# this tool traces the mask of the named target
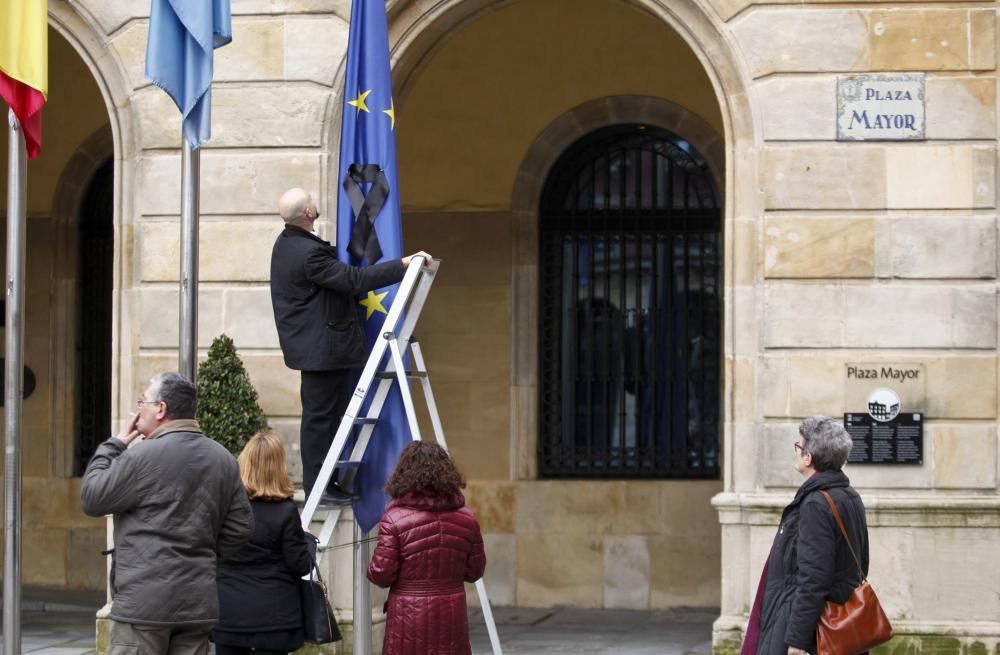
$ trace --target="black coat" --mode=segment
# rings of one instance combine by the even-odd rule
[[[399,258],[363,268],[353,267],[338,261],[335,247],[306,230],[287,225],[275,242],[272,252],[270,285],[273,310],[280,344],[286,365],[293,370],[324,371],[364,366],[368,355],[362,328],[361,306],[354,297],[358,294],[392,285],[402,280],[405,271]]]
[[[786,655],[789,645],[799,648],[815,654],[815,633],[822,607],[827,600],[844,604],[862,578],[829,506],[819,490],[825,490],[833,497],[866,576],[869,562],[869,544],[864,504],[842,471],[829,471],[816,474],[801,485],[791,504],[786,507],[769,556],[766,582],[761,611],[761,630],[757,651],[758,655]]]
[[[301,628],[302,618],[299,584],[301,577],[309,572],[311,564],[297,508],[291,500],[275,501],[253,500],[251,504],[254,516],[254,532],[250,542],[236,554],[221,560],[218,565],[217,581],[220,609],[220,617],[216,629],[228,632],[263,632]]]

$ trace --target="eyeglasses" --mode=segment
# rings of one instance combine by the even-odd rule
[[[801,444],[797,442],[796,441],[793,445],[796,452],[797,452],[801,451],[804,455],[806,452]]]
[[[149,401],[142,399],[138,399],[136,403],[137,404],[137,408],[141,409],[143,404],[158,404],[164,402],[161,400],[155,400]]]

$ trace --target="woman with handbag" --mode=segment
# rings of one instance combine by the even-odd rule
[[[826,655],[822,649],[817,650],[817,629],[827,605],[844,605],[867,576],[869,560],[869,541],[864,503],[842,470],[852,447],[852,440],[841,424],[825,416],[807,418],[799,427],[799,437],[794,444],[795,468],[805,479],[791,503],[785,509],[759,584],[741,655]]]
[[[435,443],[412,442],[404,450],[385,488],[392,498],[380,523],[378,541],[368,571],[368,579],[380,587],[390,587],[382,655],[471,655],[464,583],[477,581],[484,573],[486,561],[480,527],[472,511],[466,507],[461,490],[466,483],[446,451]]]
[[[285,471],[285,450],[280,437],[270,429],[254,435],[247,443],[238,458],[241,477],[250,499],[254,517],[254,531],[251,540],[237,555],[218,561],[217,582],[220,605],[220,620],[212,632],[217,655],[269,655],[284,654],[300,648],[304,643],[303,621],[300,597],[301,577],[310,572],[311,561],[297,508],[292,500],[293,488]]]

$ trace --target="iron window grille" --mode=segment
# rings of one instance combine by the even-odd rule
[[[720,455],[721,212],[716,183],[705,161],[687,141],[665,129],[629,123],[601,129],[576,142],[557,162],[545,183],[540,208],[540,410],[539,475],[544,478],[718,478]]]

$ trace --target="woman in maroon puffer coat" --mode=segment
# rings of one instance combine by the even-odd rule
[[[472,511],[467,507],[460,489],[465,487],[465,481],[446,451],[435,443],[413,442],[405,448],[385,489],[392,498],[380,523],[378,541],[368,572],[368,578],[377,586],[390,588],[386,609],[387,619],[382,655],[471,655],[464,583],[477,581],[484,573],[486,561],[480,527]]]

